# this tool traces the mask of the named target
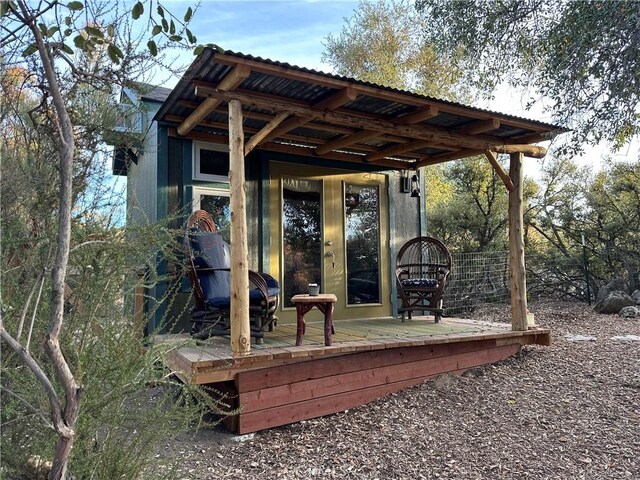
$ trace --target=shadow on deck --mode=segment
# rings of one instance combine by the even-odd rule
[[[158,341],[177,344],[166,356],[167,366],[185,382],[210,385],[230,396],[234,408],[240,408],[240,414],[226,419],[227,426],[239,433],[246,433],[338,412],[420,383],[426,379],[444,373],[461,373],[466,369],[499,361],[517,353],[523,344],[549,345],[551,341],[550,330],[541,328],[531,328],[527,331],[511,331],[511,325],[450,318],[436,324],[431,317],[416,317],[405,322],[390,318],[374,319],[341,320],[336,322],[332,346],[324,346],[323,322],[308,322],[303,346],[295,346],[296,324],[278,325],[274,332],[265,333],[264,344],[252,346],[250,355],[234,356],[230,349],[228,336],[211,338],[202,345],[181,346],[189,337],[180,335],[161,336]]]

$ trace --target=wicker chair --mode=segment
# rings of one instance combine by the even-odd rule
[[[188,277],[191,283],[194,300],[194,306],[191,312],[192,336],[202,339],[212,336],[230,334],[230,310],[231,306],[230,291],[230,247],[216,231],[214,222],[206,211],[198,210],[188,218],[185,243]],[[265,330],[272,331],[277,322],[276,312],[279,301],[280,290],[278,282],[268,274],[249,271],[249,280],[252,287],[250,294],[251,336],[255,338],[257,343],[261,343]]]
[[[443,313],[443,307],[442,296],[449,279],[452,263],[451,254],[441,241],[431,237],[417,237],[404,244],[397,255],[396,268],[397,291],[399,302],[398,313],[402,315],[402,322],[407,314],[410,320],[413,312],[417,311],[434,313],[436,323],[440,321]]]

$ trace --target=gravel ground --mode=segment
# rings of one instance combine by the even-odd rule
[[[551,347],[525,346],[518,355],[500,363],[470,370],[461,377],[447,375],[347,412],[244,436],[234,436],[220,428],[198,432],[176,439],[159,453],[159,460],[178,460],[178,479],[292,479],[305,478],[402,479],[440,478],[452,479],[640,479],[640,341],[616,340],[611,337],[629,335],[640,336],[640,321],[596,314],[587,306],[570,303],[539,303],[530,305],[538,324],[553,328],[554,343]],[[507,308],[493,308],[473,314],[475,318],[500,320],[509,317]],[[593,340],[569,341],[568,335],[583,335]]]

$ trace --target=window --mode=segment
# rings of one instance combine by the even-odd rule
[[[228,182],[229,162],[229,155],[228,146],[224,145],[194,141],[193,179],[198,180],[216,182]]]
[[[193,211],[200,209],[207,211],[211,216],[216,226],[217,231],[228,243],[230,240],[230,222],[231,218],[230,211],[230,198],[228,190],[193,187]]]

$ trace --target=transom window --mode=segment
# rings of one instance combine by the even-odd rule
[[[193,170],[193,179],[197,180],[215,182],[228,182],[229,162],[229,155],[228,146],[197,141],[194,141]]]

